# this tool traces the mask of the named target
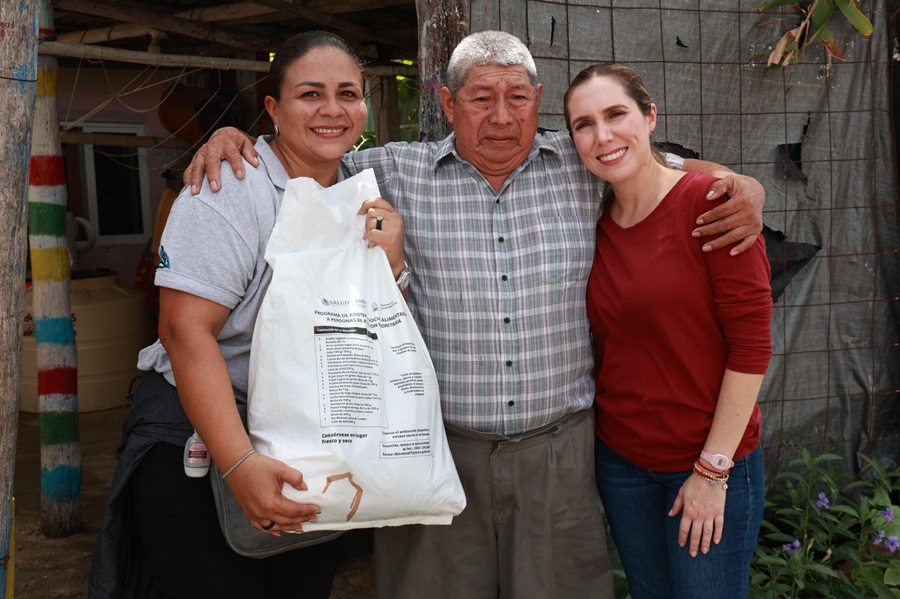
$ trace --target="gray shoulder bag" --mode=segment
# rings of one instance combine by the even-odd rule
[[[210,469],[210,478],[220,526],[229,546],[238,554],[248,557],[261,559],[281,553],[310,546],[334,539],[341,535],[342,531],[327,531],[303,533],[284,533],[279,537],[264,533],[251,526],[247,517],[240,508],[218,468],[213,464]],[[238,408],[246,429],[246,405],[239,404]]]

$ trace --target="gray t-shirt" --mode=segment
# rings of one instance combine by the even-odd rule
[[[264,138],[260,137],[255,146],[260,158],[260,168],[245,165],[245,179],[237,180],[230,169],[222,168],[222,187],[218,193],[212,193],[205,179],[199,196],[191,196],[189,189],[182,190],[169,215],[159,248],[161,262],[155,276],[156,285],[183,291],[232,309],[218,337],[218,342],[229,371],[238,402],[246,402],[250,350],[255,320],[273,273],[264,260],[264,254],[284,192],[288,175]],[[172,385],[176,384],[168,355],[160,342],[156,342],[139,353],[138,369],[159,371]]]

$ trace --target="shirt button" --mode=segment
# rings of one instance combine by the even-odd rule
[[[505,242],[504,241],[504,236],[503,238],[502,236],[498,238],[498,241],[501,243]]]
[[[506,281],[508,280],[508,276],[506,275],[502,275],[501,279],[502,281]]]
[[[511,367],[513,363],[511,360],[507,360],[506,362],[506,366],[509,367]]]
[[[508,317],[505,317],[504,319],[504,323],[509,324],[511,321],[512,320]]]
[[[515,405],[515,401],[513,400],[509,400],[507,405],[511,407]]]

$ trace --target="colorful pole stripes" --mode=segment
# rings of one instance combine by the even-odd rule
[[[38,66],[38,81],[32,137],[28,206],[38,378],[41,442],[42,533],[51,537],[66,536],[80,527],[80,502],[82,474],[78,421],[77,366],[75,339],[70,306],[70,262],[66,233],[67,192],[59,132],[57,101],[57,59],[40,55]],[[53,35],[52,9],[48,0],[43,0],[40,15],[40,34],[42,39]]]

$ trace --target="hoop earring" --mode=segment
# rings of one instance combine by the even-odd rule
[[[278,127],[276,123],[274,126],[275,135],[276,137],[280,135],[280,132]]]

